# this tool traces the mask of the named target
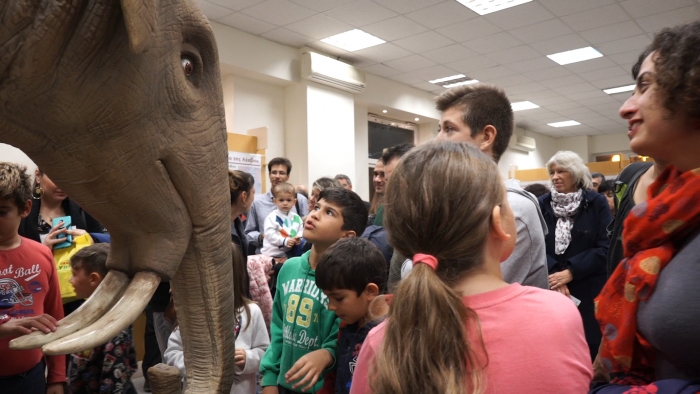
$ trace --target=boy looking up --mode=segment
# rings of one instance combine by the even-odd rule
[[[272,191],[275,205],[278,207],[270,213],[266,218],[264,224],[264,232],[263,247],[260,253],[277,259],[282,258],[286,260],[287,254],[293,247],[301,244],[301,238],[303,235],[303,224],[299,215],[292,211],[297,201],[295,189],[292,184],[284,182],[273,186]]]
[[[89,350],[71,355],[68,369],[70,392],[74,394],[102,393],[106,392],[126,394],[136,393],[130,377],[136,372],[137,364],[131,324],[114,338],[105,344]],[[107,273],[106,262],[109,249],[109,244],[101,243],[83,248],[70,258],[72,276],[69,281],[73,286],[78,298],[89,298]]]
[[[316,272],[316,284],[329,299],[328,309],[335,312],[341,321],[336,357],[336,371],[328,374],[325,379],[323,388],[319,393],[328,394],[345,394],[350,392],[353,373],[361,347],[369,331],[380,323],[382,319],[376,319],[370,312],[370,304],[386,285],[387,273],[385,260],[380,250],[370,241],[360,238],[349,238],[340,240],[328,249],[319,262]]]
[[[51,252],[46,246],[32,240],[21,237],[18,233],[21,220],[28,215],[31,209],[31,191],[30,180],[25,168],[11,163],[0,162],[0,308],[0,360],[1,390],[3,394],[25,394],[32,393],[63,394],[65,379],[65,355],[44,357],[40,349],[22,350],[11,350],[8,343],[14,337],[27,333],[33,329],[39,329],[45,332],[55,331],[56,320],[62,319],[64,315],[56,268]]]
[[[304,237],[313,244],[312,249],[300,257],[289,259],[282,267],[278,275],[271,328],[271,343],[261,363],[263,394],[282,394],[300,392],[317,392],[323,385],[322,373],[331,367],[335,360],[339,322],[335,314],[328,309],[329,300],[315,284],[315,270],[321,258],[328,248],[340,239],[355,237],[362,233],[366,225],[367,209],[359,196],[351,191],[340,188],[328,188],[320,193],[319,200],[305,222]]]

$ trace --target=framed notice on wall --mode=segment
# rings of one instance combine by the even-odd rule
[[[252,175],[255,180],[255,188],[256,194],[262,193],[262,185],[263,181],[262,176],[262,155],[258,154],[245,153],[232,151],[228,151],[228,168],[231,170],[238,170],[246,172]]]

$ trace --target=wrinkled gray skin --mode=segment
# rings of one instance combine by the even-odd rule
[[[216,44],[209,25],[194,0],[0,0],[0,141],[21,148],[57,184],[109,230],[112,242],[107,266],[131,276],[140,271],[156,272],[163,280],[171,280],[183,337],[188,377],[188,393],[229,392],[233,379],[234,317],[229,306],[233,291],[229,226],[230,206],[227,177],[225,123]],[[191,75],[187,76],[181,59],[189,58],[194,66]]]

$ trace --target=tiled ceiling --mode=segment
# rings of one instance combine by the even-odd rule
[[[700,19],[700,0],[538,0],[484,16],[480,16],[454,0],[199,0],[202,9],[210,19],[280,43],[297,47],[308,46],[334,56],[368,72],[437,94],[445,90],[427,81],[460,73],[504,88],[512,102],[527,100],[539,104],[540,108],[516,112],[516,124],[521,127],[555,137],[620,133],[626,131],[626,123],[618,117],[618,108],[631,93],[607,95],[601,89],[631,84],[630,69],[655,32],[663,28]],[[319,40],[355,28],[359,28],[388,42],[351,53],[324,43]],[[561,66],[548,59],[545,55],[592,45],[605,56],[597,59]],[[581,126],[553,129],[547,123],[576,119]]]

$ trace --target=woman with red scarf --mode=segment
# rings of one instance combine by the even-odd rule
[[[596,316],[604,335],[599,358],[610,374],[613,384],[597,389],[595,393],[700,393],[700,291],[697,285],[700,278],[700,140],[700,21],[660,31],[632,70],[637,83],[634,92],[620,110],[620,115],[628,121],[631,150],[641,155],[649,156],[667,165],[666,169],[647,190],[647,201],[636,205],[625,220],[623,233],[624,257],[596,299]]]

